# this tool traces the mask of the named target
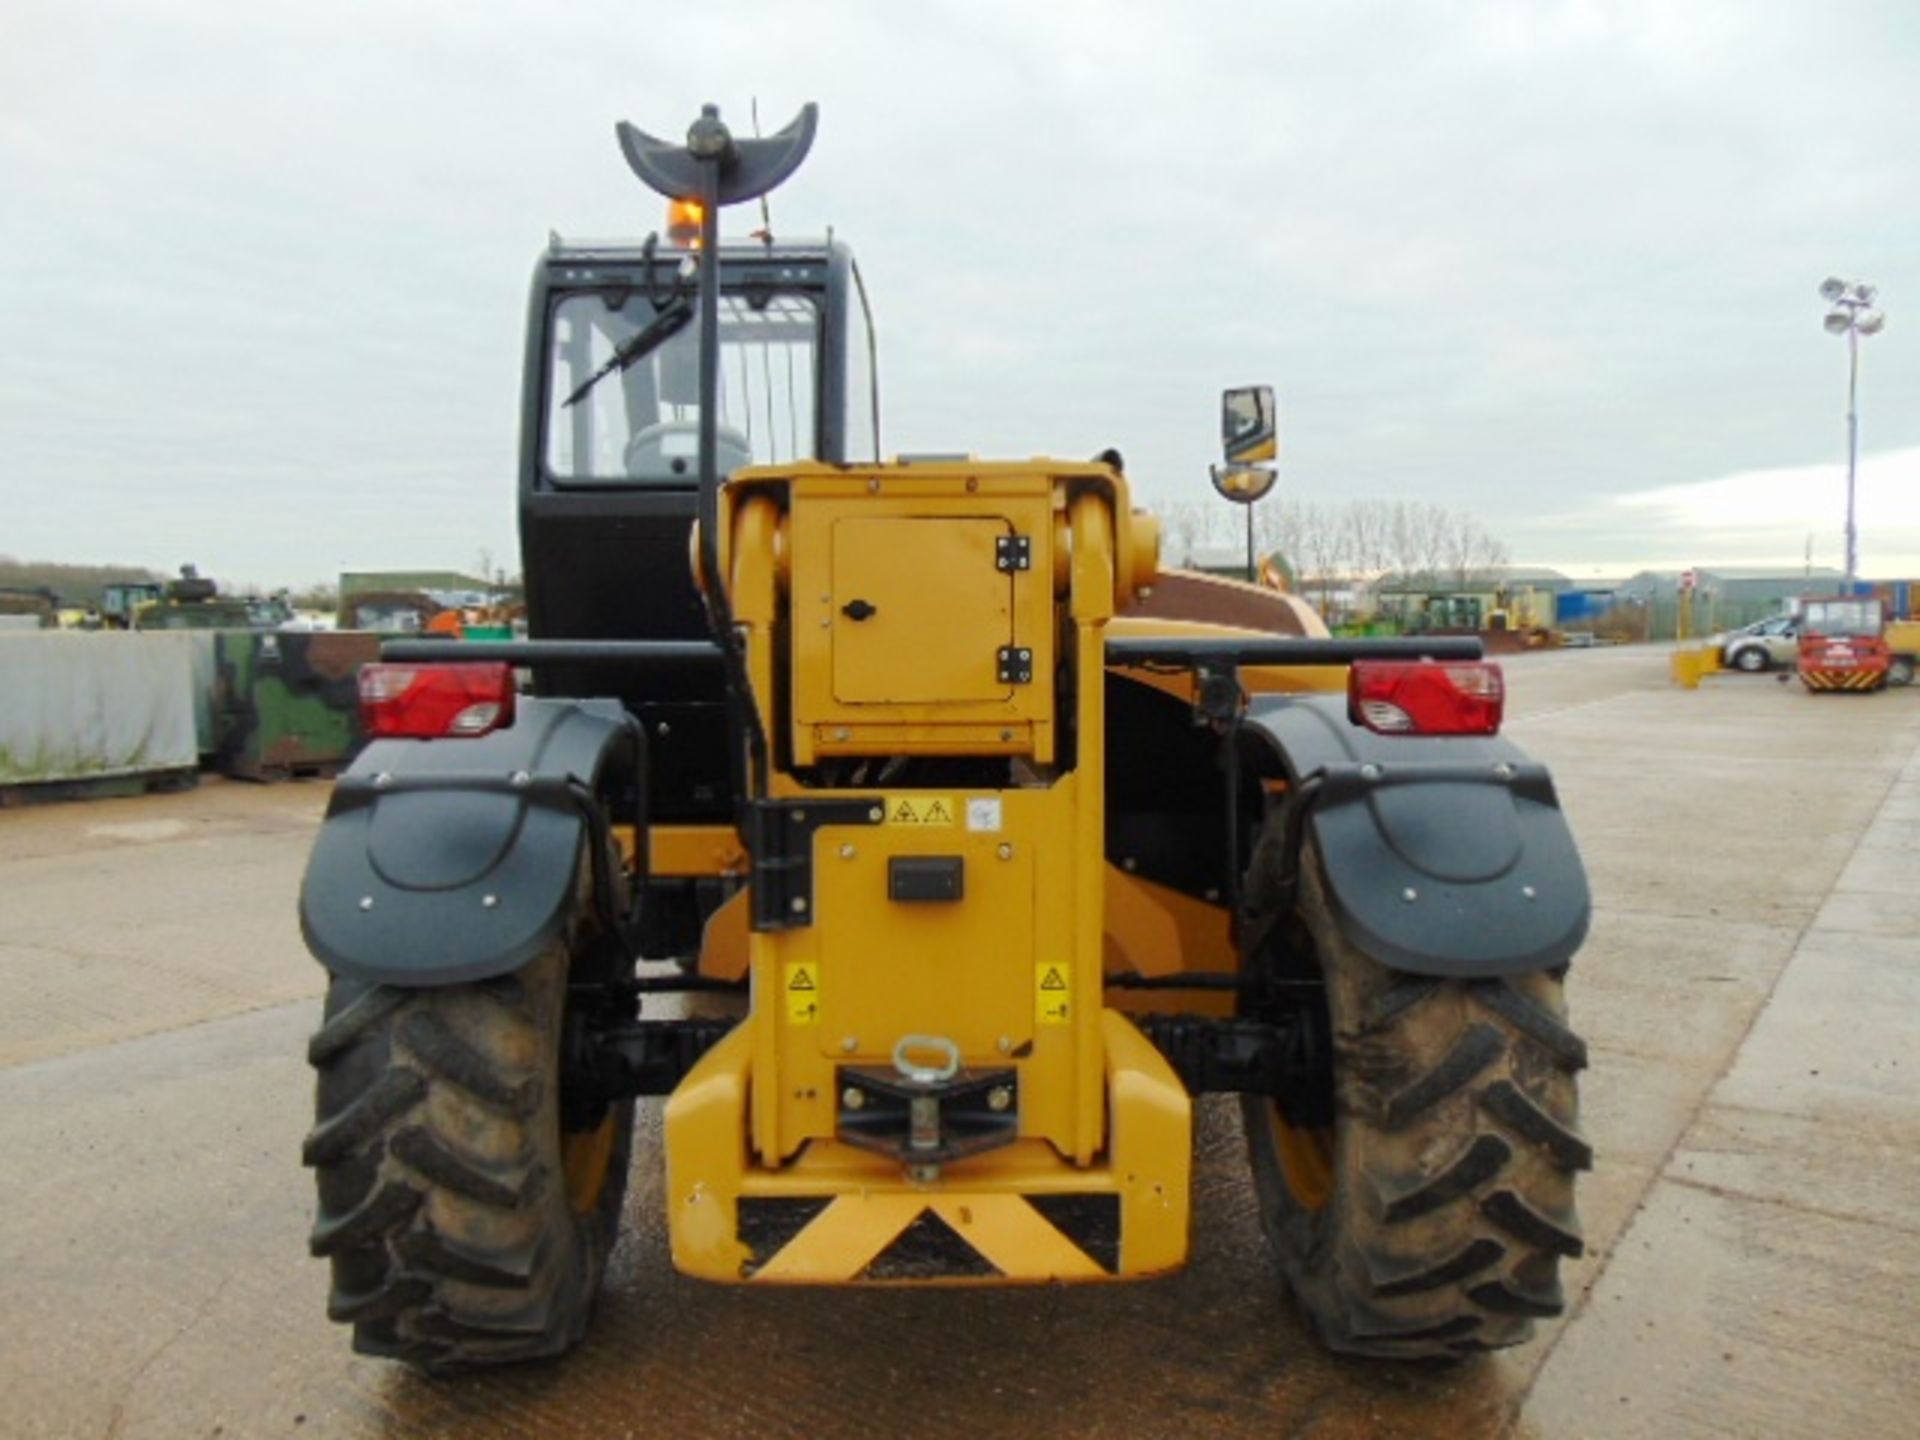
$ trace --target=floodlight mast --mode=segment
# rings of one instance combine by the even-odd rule
[[[1878,293],[1875,285],[1830,277],[1821,284],[1819,294],[1832,306],[1822,322],[1829,333],[1847,336],[1849,352],[1848,407],[1847,418],[1848,444],[1847,494],[1845,541],[1845,585],[1850,594],[1857,579],[1856,483],[1858,447],[1857,389],[1860,336],[1877,334],[1885,325],[1885,312],[1873,307]]]

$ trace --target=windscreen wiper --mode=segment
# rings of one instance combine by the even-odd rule
[[[571,408],[609,374],[624,370],[653,351],[688,325],[694,317],[693,306],[684,299],[676,299],[616,351],[563,401],[562,408]]]

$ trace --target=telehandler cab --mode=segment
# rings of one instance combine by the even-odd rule
[[[1293,1293],[1327,1344],[1360,1355],[1445,1356],[1516,1343],[1562,1306],[1557,1263],[1582,1251],[1572,1180],[1591,1158],[1575,1122],[1583,1044],[1566,1023],[1561,983],[1589,920],[1586,880],[1546,771],[1498,736],[1504,682],[1471,639],[1337,641],[1298,603],[1227,585],[1284,622],[1263,630],[1154,614],[1158,537],[1113,454],[1092,462],[879,457],[870,322],[858,271],[843,244],[721,243],[719,210],[764,194],[798,167],[814,137],[814,108],[771,138],[733,138],[710,106],[679,146],[619,126],[626,160],[692,230],[635,246],[553,244],[534,273],[526,367],[519,506],[530,638],[522,642],[392,641],[360,680],[372,741],[335,789],[299,902],[304,937],[332,981],[312,1045],[319,1118],[304,1147],[320,1193],[312,1250],[332,1263],[331,1317],[353,1326],[356,1348],[436,1371],[559,1353],[580,1339],[622,1217],[637,1096],[661,1096],[672,1258],[690,1275],[753,1284],[1097,1281],[1161,1274],[1187,1257],[1193,1097],[1239,1094],[1261,1215]],[[1234,396],[1226,411],[1230,460],[1272,453],[1271,406]]]

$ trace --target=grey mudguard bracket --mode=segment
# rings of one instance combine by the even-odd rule
[[[337,783],[301,888],[300,913],[303,936],[316,959],[336,974],[371,982],[427,986],[473,981],[512,972],[527,963],[559,934],[572,912],[585,840],[601,822],[596,801],[612,780],[637,787],[644,772],[640,733],[615,702],[523,699],[514,726],[474,739],[378,740],[369,745]],[[612,899],[602,849],[595,857],[597,893]]]
[[[1547,770],[1504,739],[1391,737],[1377,735],[1347,721],[1343,696],[1257,702],[1246,725],[1279,752],[1318,849],[1336,917],[1352,944],[1381,963],[1406,972],[1445,977],[1495,977],[1566,965],[1587,934],[1591,903],[1585,873]]]

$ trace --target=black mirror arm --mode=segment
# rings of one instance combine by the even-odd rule
[[[736,819],[744,839],[752,804],[767,794],[769,761],[766,729],[757,707],[719,562],[720,482],[716,464],[719,348],[719,209],[759,197],[789,177],[805,159],[815,136],[818,106],[808,102],[790,125],[766,139],[736,140],[720,118],[717,106],[707,104],[688,132],[685,146],[670,145],[623,121],[615,129],[623,155],[641,181],[669,200],[699,201],[701,234],[698,268],[700,463],[698,510],[700,561],[710,628],[725,658],[734,765],[740,765],[739,734],[745,731],[747,772],[734,790],[741,801]]]

